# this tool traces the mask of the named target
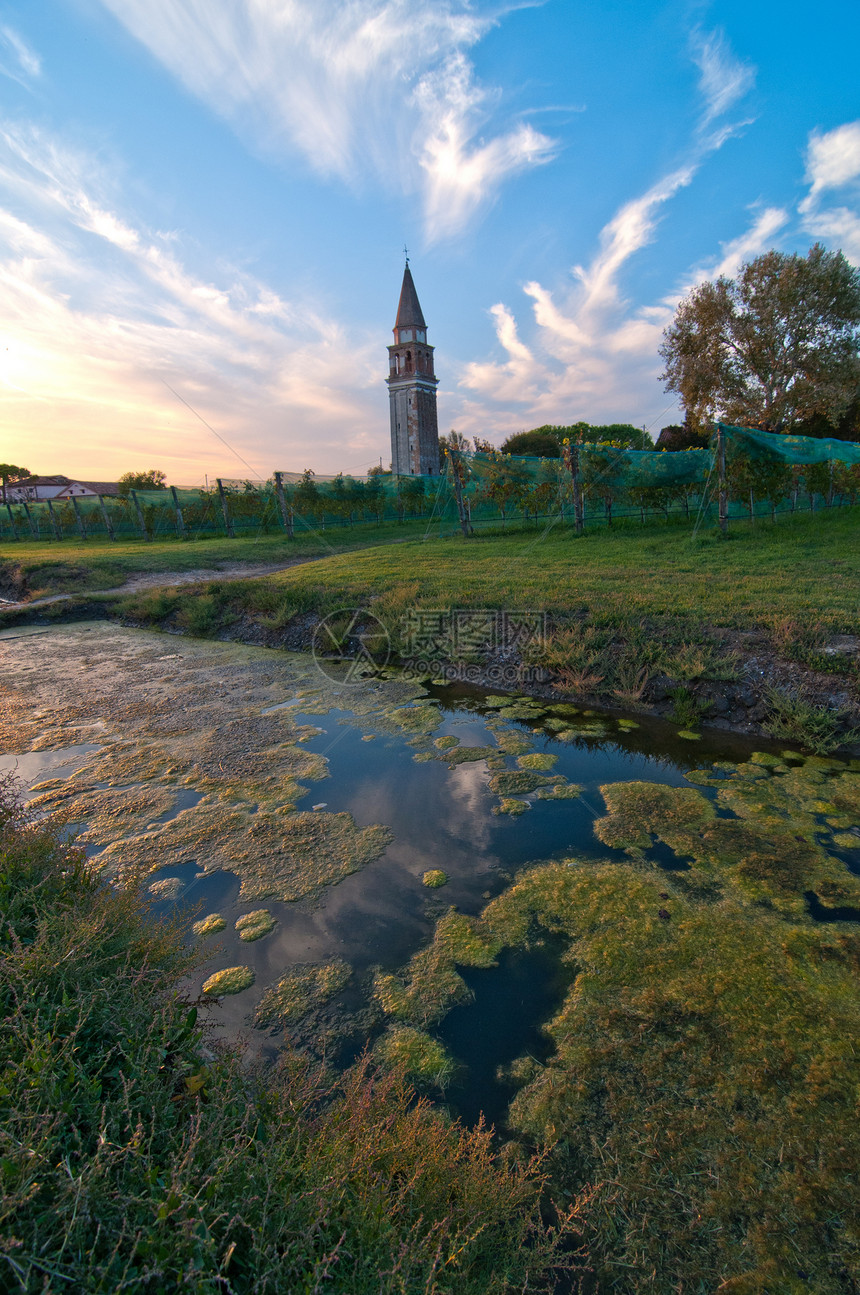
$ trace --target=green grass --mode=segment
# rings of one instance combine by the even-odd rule
[[[119,587],[132,576],[145,573],[178,573],[236,565],[286,562],[295,557],[315,557],[373,545],[395,543],[404,537],[424,535],[427,521],[413,520],[404,523],[364,524],[351,529],[340,527],[300,534],[290,541],[283,533],[231,539],[219,537],[182,541],[173,537],[148,543],[141,540],[122,540],[113,543],[103,538],[54,542],[3,542],[0,546],[0,590],[16,588],[22,580],[25,592],[32,598],[64,593],[77,594]]]
[[[25,1295],[43,1291],[151,1293],[171,1291],[265,1293],[318,1290],[338,1295],[461,1295],[497,1295],[550,1288],[561,1259],[538,1213],[543,1180],[536,1166],[518,1167],[496,1158],[486,1131],[467,1132],[417,1099],[400,1074],[376,1075],[364,1061],[338,1079],[288,1051],[276,1067],[256,1073],[208,1036],[195,1008],[174,987],[192,961],[177,930],[154,920],[133,890],[115,892],[88,874],[81,850],[68,847],[46,822],[28,822],[16,807],[6,785],[0,792],[0,1118],[0,1289]]]

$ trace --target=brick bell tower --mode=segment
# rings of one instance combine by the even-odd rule
[[[390,372],[387,381],[389,387],[392,458],[392,470],[395,475],[439,475],[439,457],[436,391],[438,380],[434,375],[433,347],[426,343],[427,329],[412,277],[407,256],[394,331],[394,344],[388,347]]]

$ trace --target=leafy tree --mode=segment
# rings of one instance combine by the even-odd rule
[[[558,458],[561,454],[561,444],[559,439],[552,430],[541,428],[515,434],[509,437],[502,443],[501,452],[510,455],[515,455]]]
[[[118,484],[120,495],[125,497],[133,490],[137,491],[166,490],[166,474],[158,469],[151,469],[147,471],[131,472],[124,473],[119,479]]]
[[[29,469],[6,463],[0,463],[0,480],[2,483],[2,498],[4,505],[7,501],[7,495],[6,490],[8,482],[18,480],[29,478],[33,475]]]
[[[683,425],[670,425],[661,429],[657,441],[656,448],[660,450],[677,451],[693,448],[704,448],[708,446],[711,433],[710,428],[694,426],[688,418]]]
[[[736,281],[725,277],[698,285],[679,305],[673,324],[666,330],[660,352],[666,366],[663,376],[667,389],[679,393],[687,413],[699,422],[718,418],[779,433],[803,420],[823,417],[832,424],[844,414],[860,387],[860,277],[841,252],[829,252],[817,243],[805,257],[770,251],[743,265]]]

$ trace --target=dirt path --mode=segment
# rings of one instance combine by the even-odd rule
[[[200,568],[179,572],[164,572],[142,573],[132,576],[120,586],[104,589],[85,591],[92,594],[117,595],[129,594],[145,589],[165,586],[170,587],[213,580],[228,581],[271,575],[297,565],[320,560],[327,555],[321,555],[295,557],[284,562],[265,564],[233,564],[218,568]],[[35,608],[68,600],[81,595],[64,593],[31,600],[14,601],[0,598],[0,612]]]

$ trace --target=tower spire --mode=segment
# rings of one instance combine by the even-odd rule
[[[392,455],[392,470],[397,475],[439,475],[438,428],[436,406],[436,388],[438,381],[434,374],[433,349],[427,342],[427,328],[409,265],[408,252],[404,246],[405,264],[395,324],[393,329],[394,343],[389,346],[389,375],[387,381],[389,388]]]

